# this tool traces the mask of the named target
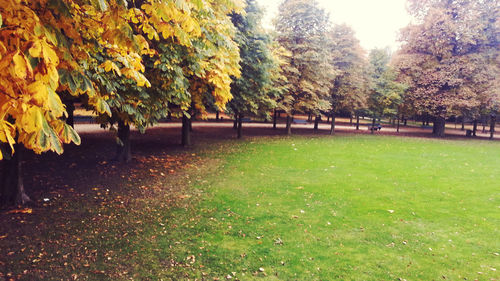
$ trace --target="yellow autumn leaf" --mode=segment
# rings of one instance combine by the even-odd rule
[[[45,61],[50,64],[55,64],[55,65],[59,64],[59,58],[54,50],[51,45],[44,41],[43,40],[41,44],[42,46],[42,56]]]
[[[38,80],[27,86],[28,93],[31,94],[33,100],[36,105],[43,106],[47,100],[48,96],[47,86],[43,81],[39,80]]]
[[[23,131],[29,134],[41,131],[42,130],[43,122],[43,115],[40,108],[38,107],[32,106],[28,108],[28,109],[24,115],[22,115],[21,123]]]
[[[14,69],[13,67],[14,75],[14,76],[20,79],[25,79],[27,76],[27,63],[23,55],[18,51],[13,57]]]
[[[11,124],[5,120],[1,120],[0,123],[0,142],[9,144],[13,154],[14,152],[14,148],[15,140],[13,136],[15,133],[15,127]]]
[[[29,50],[29,53],[31,57],[36,58],[40,57],[41,55],[42,50],[42,46],[39,40],[37,40],[33,42],[33,44]]]

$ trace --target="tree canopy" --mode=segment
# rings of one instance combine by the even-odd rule
[[[440,136],[444,135],[444,119],[454,111],[465,110],[469,111],[481,107],[490,107],[498,102],[498,79],[500,71],[499,56],[499,2],[495,0],[491,1],[466,1],[430,0],[422,1],[410,0],[409,11],[420,21],[403,30],[401,37],[403,44],[399,53],[397,64],[403,78],[410,86],[408,101],[421,111],[430,114],[437,119],[435,133]]]
[[[321,111],[328,110],[330,107],[329,97],[330,83],[335,72],[330,63],[328,58],[327,39],[326,35],[329,25],[329,18],[327,13],[323,9],[319,7],[317,1],[295,0],[286,0],[279,6],[279,14],[276,22],[277,40],[282,47],[289,51],[291,55],[289,67],[286,68],[283,74],[287,77],[289,86],[288,91],[288,99],[285,108],[287,113],[291,115],[296,112],[303,113],[312,112],[317,114]]]

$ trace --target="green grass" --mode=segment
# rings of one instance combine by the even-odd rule
[[[233,273],[241,280],[260,278],[287,280],[437,280],[497,280],[500,275],[500,192],[498,187],[500,175],[500,145],[486,142],[468,142],[362,136],[329,138],[300,138],[268,139],[242,143],[236,152],[223,156],[223,164],[216,173],[208,176],[197,188],[206,192],[201,201],[187,208],[171,210],[169,224],[176,227],[157,244],[163,251],[157,256],[168,255],[178,262],[188,265],[182,276],[212,276],[223,278]],[[191,265],[185,260],[192,254],[197,260]]]
[[[41,231],[32,237],[10,235],[0,240],[10,253],[0,259],[0,278],[13,276],[20,280],[203,280],[226,279],[229,274],[235,280],[500,280],[500,143],[483,141],[459,141],[353,135],[329,137],[258,138],[239,142],[206,143],[201,150],[190,151],[189,155],[202,155],[201,160],[184,159],[191,165],[169,175],[170,166],[161,168],[171,158],[154,156],[127,175],[113,177],[106,187],[95,188],[75,199],[58,201],[49,209],[39,213],[43,219],[36,229]],[[151,177],[152,172],[169,176]],[[20,225],[30,229],[22,220]]]

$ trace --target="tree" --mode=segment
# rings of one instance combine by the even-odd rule
[[[79,144],[80,139],[72,127],[66,124],[63,117],[68,115],[60,97],[66,95],[77,97],[102,116],[100,120],[118,122],[118,134],[122,149],[123,160],[130,160],[128,137],[132,123],[141,129],[156,121],[167,112],[168,102],[174,101],[185,114],[191,105],[203,110],[203,95],[211,94],[219,106],[223,107],[231,97],[230,90],[231,76],[239,76],[239,57],[237,45],[232,39],[234,29],[227,14],[234,10],[241,10],[241,3],[236,0],[223,0],[206,3],[199,1],[161,1],[157,0],[139,1],[78,1],[64,0],[42,1],[23,1],[3,0],[0,10],[0,82],[0,140],[3,144],[0,159],[12,156],[19,144],[38,153],[51,150],[62,154],[62,143],[73,142]],[[163,80],[165,88],[176,90],[162,92],[149,89],[150,83],[145,73],[147,62],[148,70],[163,63],[157,57],[172,49],[159,49],[160,34],[166,44],[174,47],[179,46],[182,61],[175,60],[161,66],[165,69],[182,72]],[[2,181],[1,201],[24,203],[27,197],[24,193],[21,181],[8,178]],[[10,167],[18,167],[19,157],[12,157],[13,163],[3,163]],[[187,87],[174,88],[182,84]]]
[[[262,17],[262,11],[257,5],[256,0],[246,0],[247,4],[244,14],[238,14],[234,13],[231,15],[233,23],[237,29],[235,40],[239,45],[241,61],[240,64],[242,74],[240,78],[235,78],[231,86],[231,91],[233,98],[229,103],[228,109],[236,116],[238,121],[237,132],[238,139],[242,137],[242,118],[247,115],[263,115],[266,119],[270,110],[275,107],[275,101],[272,94],[269,90],[272,82],[272,69],[278,67],[271,52],[271,41],[270,36],[263,31],[260,25],[260,20]]]
[[[100,2],[82,3],[91,5],[80,5],[74,1],[15,1],[5,0],[0,2],[0,92],[0,142],[5,144],[0,154],[0,158],[13,158],[3,161],[5,166],[18,167],[17,172],[20,176],[19,156],[11,157],[21,145],[37,153],[41,153],[50,150],[60,153],[64,152],[61,144],[72,142],[79,144],[81,140],[72,127],[66,124],[63,119],[67,114],[60,97],[61,93],[65,93],[83,98],[98,112],[110,114],[110,110],[99,88],[95,85],[87,66],[92,63],[92,57],[97,53],[109,53],[109,65],[120,60],[126,64],[122,71],[126,77],[144,85],[144,77],[140,72],[142,66],[139,53],[148,49],[147,45],[138,44],[142,38],[129,36],[126,17],[119,16],[125,9],[123,4]],[[23,203],[28,199],[22,187],[22,182],[5,173],[1,191],[3,203],[14,202]]]
[[[227,13],[242,10],[237,1],[216,1],[202,5],[198,2],[183,2],[181,6],[179,1],[159,1],[141,5],[134,12],[141,11],[151,19],[147,27],[141,19],[134,20],[137,24],[134,29],[140,33],[147,29],[149,44],[155,48],[154,53],[149,56],[145,56],[146,76],[153,86],[149,88],[138,87],[125,81],[121,83],[114,83],[116,89],[107,89],[111,94],[108,101],[113,113],[112,118],[103,118],[102,122],[118,123],[118,143],[116,160],[129,161],[131,157],[129,139],[130,123],[143,132],[149,126],[153,125],[173,111],[183,119],[182,142],[185,146],[190,144],[190,135],[191,116],[197,113],[204,114],[207,95],[220,107],[224,106],[231,97],[229,90],[230,76],[239,76],[239,58],[237,45],[233,40],[234,28]],[[155,17],[156,11],[169,11],[169,15],[160,13],[161,17]]]
[[[495,85],[500,73],[498,60],[499,50],[499,0],[486,1],[410,0],[409,10],[418,20],[417,24],[411,25],[404,29],[401,36],[402,46],[397,64],[403,78],[410,87],[408,95],[409,102],[413,104],[423,112],[427,112],[435,118],[433,133],[437,136],[444,137],[445,119],[455,111],[469,112],[474,111],[479,112],[479,108],[490,108],[497,98],[498,91]]]
[[[335,114],[341,110],[345,110],[349,112],[354,113],[365,106],[366,102],[367,84],[367,64],[363,50],[359,43],[352,28],[344,24],[345,25],[335,25],[328,34],[330,42],[330,57],[333,68],[337,70],[337,74],[332,80],[332,85],[330,91],[332,123],[330,133],[333,134],[335,127]]]
[[[398,109],[402,101],[402,97],[406,89],[406,86],[396,81],[397,77],[397,72],[389,66],[389,64],[391,57],[388,49],[374,49],[369,53],[371,82],[370,93],[368,100],[369,109],[372,115],[372,134],[377,117],[381,118],[385,116],[393,117],[398,116]]]
[[[290,65],[283,74],[288,78],[289,86],[289,92],[287,96],[286,103],[282,103],[286,109],[287,117],[287,133],[291,135],[291,119],[294,113],[307,113],[311,112],[317,115],[322,111],[327,111],[330,107],[329,96],[330,84],[334,71],[328,60],[328,55],[326,33],[328,26],[328,16],[323,9],[319,8],[317,1],[301,0],[286,0],[279,6],[279,14],[276,22],[277,40],[291,55]]]

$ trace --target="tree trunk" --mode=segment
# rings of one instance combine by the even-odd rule
[[[219,113],[220,114],[218,110],[216,112],[216,121],[219,121],[220,119]]]
[[[275,108],[274,112],[273,123],[273,129],[276,130],[277,128],[277,114],[278,116],[277,111]]]
[[[237,134],[237,138],[240,139],[242,138],[242,122],[243,116],[241,113],[238,118],[238,123]]]
[[[462,116],[462,123],[461,126],[462,124],[461,129],[463,132],[465,129],[465,118],[466,117]]]
[[[353,117],[354,116],[350,115],[350,126],[354,125],[353,124]]]
[[[234,114],[233,129],[236,130],[237,130],[238,126],[238,115],[236,114]]]
[[[375,125],[376,121],[376,118],[373,118],[372,123],[371,130],[371,134],[374,134]]]
[[[130,125],[126,124],[122,120],[118,121],[118,130],[117,134],[118,140],[116,152],[116,156],[115,156],[114,160],[120,162],[130,162],[132,157],[131,158],[130,136]]]
[[[182,135],[181,144],[184,146],[190,146],[191,144],[191,132],[189,128],[189,122],[190,124],[189,118],[185,115],[183,115],[182,120]]]
[[[360,120],[360,116],[358,115],[356,115],[356,130],[359,130]]]
[[[319,121],[321,117],[320,116],[316,116],[314,123],[314,131],[317,131],[319,126]]]
[[[170,110],[167,114],[167,120],[172,120],[172,115]]]
[[[286,127],[287,135],[291,135],[292,133],[291,128],[292,122],[292,118],[291,116],[287,114]]]
[[[25,191],[23,182],[22,161],[22,156],[24,147],[20,144],[14,144],[15,154],[9,159],[5,158],[0,162],[3,162],[2,173],[2,179],[0,193],[0,206],[19,205],[23,205],[31,201],[31,200]],[[8,151],[11,149],[7,149],[4,151]]]
[[[65,102],[66,108],[66,112],[67,110],[68,115],[66,119],[66,123],[70,126],[74,128],[74,112],[75,108],[74,103],[73,101],[67,101]]]
[[[474,119],[473,126],[473,131],[472,133],[475,138],[476,136],[478,122],[477,119]]]
[[[445,119],[442,117],[436,117],[436,118],[433,124],[433,134],[438,137],[444,137],[445,135]]]
[[[330,116],[327,116],[327,123],[331,122],[330,121]]]
[[[312,120],[312,114],[310,113],[308,113],[308,122],[311,122]]]
[[[331,124],[330,135],[334,135],[335,133],[336,117],[334,112],[332,112],[331,120]]]
[[[405,128],[407,125],[407,118],[403,116],[403,120]]]
[[[495,115],[491,115],[490,128],[490,139],[493,139],[494,137],[496,121],[496,117]]]
[[[486,133],[486,129],[487,123],[486,117],[487,116],[483,115],[481,117],[482,121],[481,119],[482,123],[482,133]]]
[[[397,133],[401,132],[400,131],[400,120],[401,120],[398,115],[397,120]]]

